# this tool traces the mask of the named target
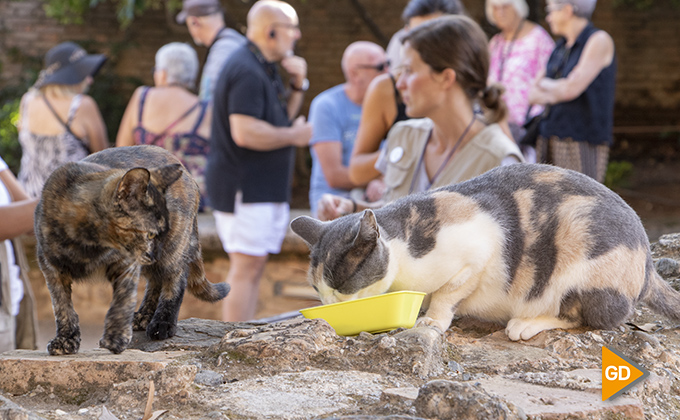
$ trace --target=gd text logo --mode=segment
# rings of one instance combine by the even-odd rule
[[[604,401],[610,398],[615,397],[628,390],[636,383],[646,378],[649,374],[649,372],[633,361],[618,351],[602,346],[602,400]]]

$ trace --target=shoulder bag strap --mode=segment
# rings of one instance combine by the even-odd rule
[[[83,145],[90,154],[91,152],[89,147],[81,138],[74,134],[68,124],[61,119],[56,111],[48,100],[46,95],[41,95],[44,101],[57,120],[63,125],[67,132],[71,135]]]

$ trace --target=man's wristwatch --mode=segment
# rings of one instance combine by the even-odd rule
[[[292,79],[291,78],[290,84],[290,88],[294,91],[302,92],[306,92],[309,88],[309,81],[306,77],[302,82],[302,85],[299,87],[295,85]]]

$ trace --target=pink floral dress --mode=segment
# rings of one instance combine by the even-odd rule
[[[500,83],[505,86],[506,90],[504,97],[509,109],[509,123],[520,125],[524,123],[526,114],[529,106],[528,101],[529,89],[539,71],[544,70],[548,59],[554,48],[555,43],[546,30],[537,24],[533,30],[523,37],[513,41],[507,40],[499,33],[490,40],[489,47],[491,56],[488,83]],[[532,116],[542,112],[542,107],[533,107]]]

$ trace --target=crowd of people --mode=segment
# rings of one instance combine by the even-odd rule
[[[224,301],[223,320],[242,321],[254,318],[260,279],[270,254],[278,253],[287,230],[295,147],[310,147],[312,162],[309,199],[312,215],[326,221],[354,212],[378,207],[401,196],[467,180],[500,165],[540,162],[577,170],[602,182],[612,138],[616,58],[613,39],[590,22],[597,0],[547,0],[546,21],[555,41],[542,26],[529,20],[526,0],[486,0],[486,19],[500,31],[489,40],[477,22],[469,18],[459,0],[410,0],[403,13],[404,28],[396,33],[386,50],[372,42],[360,40],[346,47],[340,64],[346,81],[324,91],[312,100],[308,120],[299,114],[308,86],[306,60],[294,54],[294,45],[302,36],[295,8],[280,0],[258,0],[248,13],[246,35],[226,27],[220,0],[185,0],[176,22],[186,25],[195,44],[208,48],[198,88],[199,63],[195,50],[187,44],[174,42],[161,47],[156,54],[152,85],[136,88],[124,113],[115,142],[116,146],[150,144],[168,149],[182,161],[201,187],[201,210],[212,210],[221,242],[231,261],[227,281],[232,291]],[[108,147],[108,138],[97,104],[86,92],[106,57],[89,53],[73,42],[64,42],[49,50],[37,82],[22,98],[19,137],[23,153],[18,181],[0,160],[0,211],[16,222],[0,225],[2,282],[0,313],[0,349],[31,345],[33,319],[17,329],[15,319],[32,319],[27,295],[18,236],[31,230],[30,210],[35,207],[45,180],[56,167]],[[534,146],[521,143],[525,121],[540,114],[539,136]]]

